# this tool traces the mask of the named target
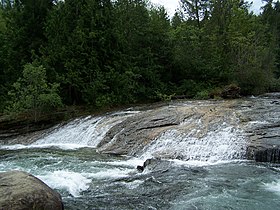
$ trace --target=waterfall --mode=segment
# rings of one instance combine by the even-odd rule
[[[143,159],[155,157],[184,160],[185,161],[191,161],[214,162],[238,159],[242,159],[246,157],[247,140],[246,136],[240,126],[239,118],[235,112],[226,113],[224,112],[222,116],[208,115],[201,116],[195,115],[190,117],[177,126],[167,130],[158,135],[152,142],[145,146],[140,156]]]
[[[104,137],[111,127],[121,122],[128,117],[138,113],[138,111],[123,111],[125,112],[120,112],[103,116],[94,117],[90,116],[76,119],[62,126],[59,126],[53,130],[49,133],[47,133],[40,139],[31,145],[31,147],[43,147],[56,146],[65,149],[73,149],[83,147],[91,147],[95,148],[100,142]]]
[[[178,110],[176,106],[172,106],[167,113],[166,109],[162,111],[168,115],[160,115],[159,119],[152,112],[138,111],[126,111],[109,114],[102,116],[90,116],[76,119],[64,125],[57,126],[50,131],[45,133],[39,140],[26,147],[58,147],[62,149],[75,149],[85,147],[97,148],[101,142],[106,145],[113,145],[113,149],[108,152],[113,153],[121,147],[126,149],[128,155],[131,148],[137,150],[133,155],[142,160],[154,157],[168,159],[177,159],[185,161],[199,161],[214,162],[228,160],[240,159],[244,158],[246,151],[246,141],[245,136],[242,130],[239,126],[239,119],[233,111],[227,112],[223,109],[216,113],[214,109],[209,110],[208,106],[199,106],[194,108],[186,106],[180,107],[182,113],[186,113],[180,123],[169,124],[168,122],[166,127],[156,124],[164,120],[160,117],[172,116],[177,123],[176,112],[170,110]],[[142,146],[139,142],[154,136]],[[133,139],[132,143],[128,142],[127,138]],[[6,146],[9,148],[15,149],[15,146]],[[132,144],[140,145],[131,147]],[[137,133],[140,129],[141,135]],[[120,140],[115,141],[116,137]],[[16,146],[16,149],[20,148]]]
[[[167,131],[163,133],[159,136],[151,143],[145,147],[141,158],[145,159],[155,157],[161,157],[184,160],[191,161],[206,161],[213,162],[226,160],[239,159],[244,158],[246,150],[246,142],[240,129],[227,124],[228,123],[224,123],[214,131],[210,131],[205,134],[206,135],[200,136],[195,135],[201,131],[197,129],[190,130],[188,133],[181,132],[180,130],[172,129]]]

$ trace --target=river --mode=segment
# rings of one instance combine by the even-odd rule
[[[132,155],[106,153],[99,149],[104,138],[116,126],[129,119],[147,111],[131,109],[99,116],[92,116],[76,119],[66,124],[57,126],[47,131],[36,141],[29,145],[0,145],[0,171],[19,170],[28,172],[36,176],[61,194],[65,205],[65,209],[182,209],[261,209],[278,209],[280,205],[280,165],[275,163],[260,163],[246,159],[246,150],[252,126],[255,128],[272,120],[279,122],[278,112],[274,110],[274,114],[266,115],[267,119],[254,117],[252,109],[259,111],[261,102],[262,110],[275,109],[275,100],[264,98],[259,99],[251,98],[229,111],[230,117],[220,114],[220,120],[216,120],[217,112],[215,120],[211,118],[213,112],[212,107],[207,118],[203,115],[190,115],[174,127],[169,125],[164,129],[159,126],[161,132],[148,143]],[[197,113],[202,113],[206,102],[193,101],[168,104],[168,108],[189,107]],[[158,158],[156,163],[146,168],[142,173],[135,168],[143,163],[146,159],[154,157]],[[221,102],[210,102],[208,106],[216,105]],[[116,137],[106,144],[112,145]],[[249,115],[251,120],[243,120]],[[263,107],[264,103],[271,108]],[[252,108],[250,104],[257,105]]]

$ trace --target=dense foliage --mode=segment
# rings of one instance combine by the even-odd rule
[[[35,119],[39,111],[47,110],[63,105],[86,104],[98,107],[155,100],[165,100],[178,96],[204,98],[211,96],[218,96],[223,88],[233,84],[241,88],[241,93],[245,95],[262,93],[266,91],[276,91],[280,89],[279,77],[280,73],[280,3],[267,0],[261,15],[255,15],[249,11],[250,4],[242,0],[181,0],[181,7],[170,20],[164,7],[156,7],[146,0],[67,0],[63,1],[47,0],[1,0],[0,12],[0,111],[36,110]],[[25,86],[28,81],[31,85]]]
[[[19,78],[18,81],[13,84],[12,89],[7,93],[10,97],[6,110],[10,114],[19,114],[23,112],[29,113],[35,122],[40,118],[40,114],[50,109],[58,107],[62,105],[61,99],[58,93],[58,84],[48,84],[46,81],[46,71],[43,66],[36,66],[36,62],[31,64],[25,64],[23,71],[23,78]]]

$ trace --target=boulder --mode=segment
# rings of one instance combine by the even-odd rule
[[[255,161],[260,162],[267,162],[276,163],[280,163],[280,148],[265,148],[267,149],[259,150],[255,151],[254,156]]]
[[[143,166],[139,165],[138,165],[136,169],[139,171],[137,172],[143,172],[147,167],[150,170],[163,170],[163,169],[165,170],[169,168],[169,167],[168,165],[166,168],[166,162],[169,165],[169,162],[168,161],[164,161],[159,158],[149,158],[144,161]]]
[[[97,146],[97,152],[105,154],[122,155],[141,157],[141,156],[149,156],[158,157],[164,159],[183,159],[185,160],[189,158],[189,154],[179,150],[174,149],[175,144],[171,147],[166,146],[158,150],[149,150],[155,145],[161,142],[165,135],[175,135],[170,138],[176,138],[176,135],[190,133],[189,137],[200,139],[204,137],[210,131],[216,131],[217,127],[218,126],[224,123],[232,124],[235,126],[236,121],[232,120],[232,108],[240,101],[218,101],[214,101],[187,102],[170,102],[168,106],[166,105],[141,112],[125,119],[111,128]],[[202,123],[201,128],[197,129],[198,123]],[[145,169],[138,167],[139,172],[140,171]],[[193,130],[197,130],[197,132],[192,132]]]
[[[60,210],[64,209],[61,197],[58,193],[53,190],[40,180],[28,173],[19,171],[12,171],[8,172],[0,173],[0,209],[11,210],[35,209],[46,210]]]

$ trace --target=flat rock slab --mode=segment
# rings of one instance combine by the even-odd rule
[[[245,110],[242,114],[246,122],[244,128],[248,135],[247,158],[259,162],[265,162],[280,163],[280,95],[276,94],[269,95],[268,94],[262,97],[250,100],[248,103],[250,106],[246,112]]]
[[[198,131],[191,136],[199,139],[206,136],[209,131],[215,131],[217,126],[225,122],[234,126],[236,126],[237,121],[232,115],[232,108],[238,101],[212,101],[199,101],[187,104],[181,103],[175,103],[169,106],[165,106],[139,113],[126,119],[122,122],[112,127],[98,146],[98,152],[118,155],[141,156],[145,149],[149,145],[167,131],[174,130],[183,133],[190,133],[194,128]],[[176,158],[176,154],[165,154],[164,158]],[[198,125],[202,127],[197,130]],[[159,157],[163,158],[160,154]]]
[[[0,173],[0,209],[11,210],[35,209],[46,210],[60,210],[64,209],[61,197],[58,193],[53,190],[40,180],[32,175],[25,172],[17,171],[11,171],[9,172]]]

